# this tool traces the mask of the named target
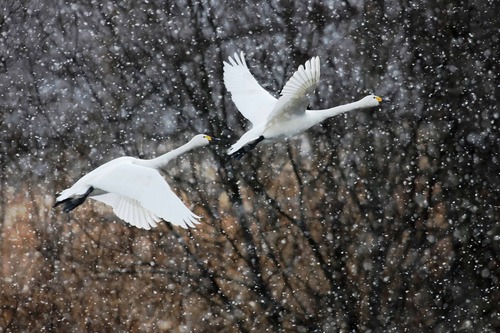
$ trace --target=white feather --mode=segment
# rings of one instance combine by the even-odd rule
[[[304,66],[300,65],[297,70],[287,82],[283,88],[279,99],[270,101],[267,93],[254,93],[260,91],[257,87],[263,90],[251,75],[241,54],[239,58],[235,55],[236,60],[229,58],[230,64],[224,62],[225,81],[227,89],[233,93],[233,100],[242,114],[258,126],[252,128],[242,135],[238,141],[229,148],[228,153],[239,158],[255,146],[255,142],[266,141],[275,138],[293,136],[302,132],[328,118],[344,112],[365,108],[378,106],[382,100],[379,96],[369,95],[356,102],[350,103],[324,110],[307,110],[309,99],[319,83],[320,75],[320,61],[318,56],[314,57],[307,61]],[[255,109],[266,110],[267,116],[264,120],[251,120],[256,116]],[[236,79],[239,73],[240,81]],[[237,91],[236,95],[232,91]],[[236,85],[237,82],[242,84]],[[239,96],[247,96],[245,98]]]
[[[272,96],[263,88],[259,84],[250,72],[244,59],[244,54],[242,51],[239,56],[236,52],[233,58],[229,57],[229,62],[224,62],[223,71],[224,69],[224,83],[231,95],[233,101],[242,115],[255,125],[264,121],[270,113],[277,99]]]
[[[200,216],[193,213],[175,194],[157,169],[164,166],[175,157],[194,148],[208,144],[212,138],[201,134],[196,136],[186,144],[157,158],[149,160],[143,160],[131,157],[121,157],[104,164],[81,178],[71,187],[63,191],[56,199],[56,205],[65,201],[80,198],[92,189],[88,197],[104,203],[112,207],[115,214],[125,221],[139,228],[148,229],[156,226],[162,219],[184,228],[193,227],[199,223]]]

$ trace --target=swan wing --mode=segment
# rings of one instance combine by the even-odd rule
[[[255,125],[265,120],[271,112],[277,100],[271,94],[261,87],[249,70],[245,61],[243,51],[239,56],[236,52],[233,57],[229,57],[229,62],[224,62],[223,71],[224,69],[224,83],[227,89],[231,94],[233,101],[242,115]]]
[[[148,230],[157,226],[157,222],[161,221],[161,219],[153,213],[145,209],[137,200],[121,195],[114,193],[108,193],[92,197],[91,198],[104,203],[112,207],[114,212],[119,218],[136,227]]]
[[[319,83],[320,75],[320,61],[318,56],[316,56],[307,61],[304,66],[300,65],[297,70],[284,86],[281,92],[281,96],[275,106],[268,118],[268,122],[273,120],[282,119],[304,114],[309,102],[310,95],[314,92]]]
[[[117,165],[108,172],[97,177],[96,176],[91,185],[107,193],[93,197],[97,200],[101,201],[113,207],[115,214],[130,224],[141,227],[152,226],[161,219],[184,228],[192,227],[199,222],[199,217],[190,211],[171,189],[165,180],[157,170],[144,166],[138,165],[134,163],[122,163]]]

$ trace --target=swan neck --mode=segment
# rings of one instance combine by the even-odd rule
[[[321,110],[318,111],[319,115],[322,119],[325,119],[336,116],[343,113],[355,110],[362,108],[362,103],[361,105],[360,101],[355,101],[357,102],[354,102],[342,105],[327,109]]]
[[[152,159],[146,160],[144,160],[145,164],[146,164],[150,167],[155,168],[159,168],[164,166],[170,162],[172,160],[194,148],[196,147],[194,146],[193,146],[191,142],[188,142],[188,143],[171,151]]]

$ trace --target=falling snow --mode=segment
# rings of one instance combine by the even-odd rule
[[[121,332],[496,332],[500,330],[500,133],[499,88],[500,2],[492,0],[466,1],[271,1],[240,2],[192,1],[88,1],[82,2],[6,0],[0,7],[0,332]],[[150,232],[125,225],[105,205],[89,201],[68,214],[52,209],[54,195],[97,166],[122,155],[151,158],[180,145],[196,133],[207,133],[221,139],[221,144],[190,152],[163,170],[174,191],[203,222],[198,228],[186,230],[162,223]],[[277,93],[298,66],[317,54],[321,60],[321,81],[309,105],[314,110],[351,102],[373,92],[385,99],[381,107],[332,117],[295,138],[260,145],[239,161],[230,160],[225,151],[248,128],[222,82],[222,61],[239,50],[244,51],[252,73],[266,90]]]

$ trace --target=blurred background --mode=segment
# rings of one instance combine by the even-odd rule
[[[492,0],[408,1],[381,1],[273,0],[265,2],[173,0],[123,1],[2,0],[0,14],[0,332],[438,332],[499,332],[500,222],[500,124],[499,95],[500,2]],[[122,155],[150,158],[181,145],[198,132],[222,138],[222,144],[195,150],[170,163],[164,175],[172,187],[204,222],[196,229],[186,230],[163,223],[149,232],[125,225],[104,205],[90,200],[68,215],[53,209],[54,195],[97,166]],[[227,148],[248,128],[222,83],[222,62],[235,52],[244,51],[251,71],[264,88],[276,95],[298,66],[317,54],[321,60],[321,82],[310,104],[314,110],[351,102],[373,92],[385,99],[380,108],[353,112],[324,121],[302,135],[272,144],[262,144],[238,162],[228,159]]]

